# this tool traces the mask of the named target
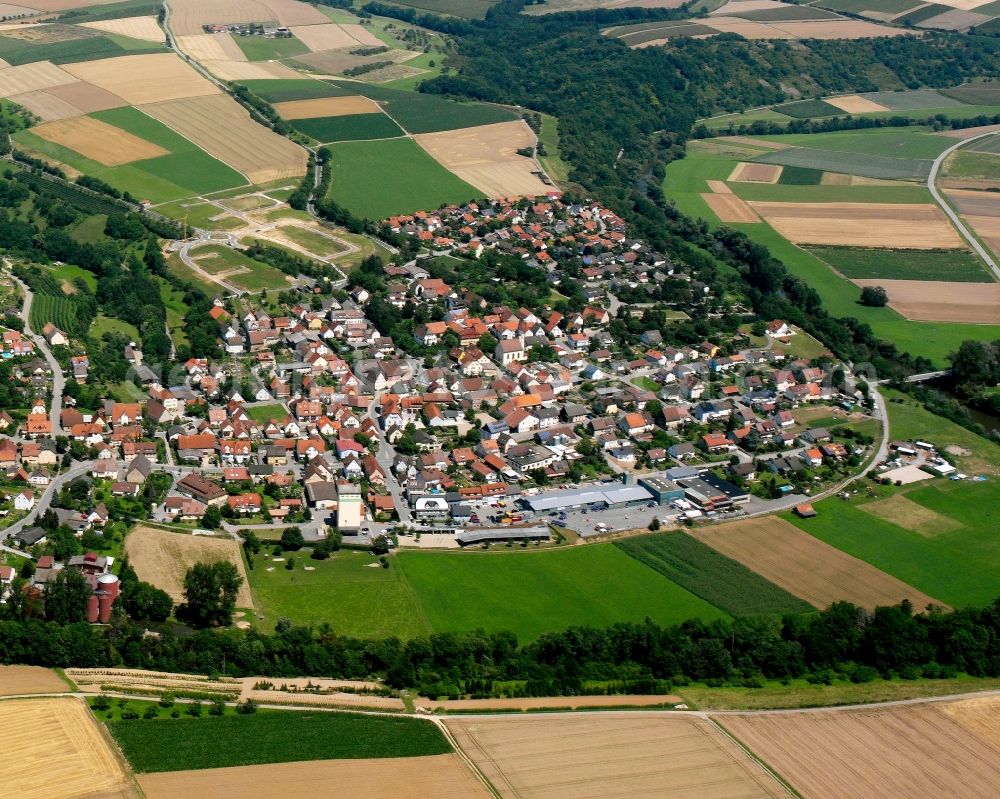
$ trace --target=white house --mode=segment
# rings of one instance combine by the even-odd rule
[[[14,506],[16,510],[25,511],[31,511],[35,506],[35,500],[33,494],[29,491],[26,490],[21,492],[14,497]]]

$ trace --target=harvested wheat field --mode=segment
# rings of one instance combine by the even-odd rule
[[[182,100],[143,106],[142,110],[182,135],[213,156],[245,175],[251,183],[264,183],[274,180],[305,175],[307,152],[287,139],[252,121],[247,111],[227,95],[220,95]]]
[[[761,222],[760,218],[747,203],[734,194],[702,193],[700,196],[723,223],[752,223]]]
[[[89,28],[115,34],[125,35],[140,40],[161,44],[165,42],[165,33],[159,26],[154,16],[142,16],[82,23],[81,27]]]
[[[888,292],[889,306],[908,319],[914,320],[982,324],[1000,324],[1000,283],[976,283],[906,280],[856,279],[852,281],[860,286],[882,286]]]
[[[718,180],[714,180],[708,179],[706,183],[711,192],[717,194],[733,194],[733,190],[726,182]]]
[[[66,65],[66,70],[78,79],[94,84],[134,105],[216,94],[220,91],[211,83],[173,53],[125,56]]]
[[[117,0],[30,0],[32,8],[37,10],[46,12],[63,11],[67,10],[109,4]]]
[[[921,799],[926,796],[953,799],[981,799],[1000,795],[1000,750],[955,720],[934,703],[856,710],[838,710],[715,717],[723,725],[807,799],[842,799],[849,796],[870,799]]]
[[[846,19],[836,19],[832,20],[786,21],[769,23],[772,27],[797,39],[854,39],[888,37],[913,34],[904,28],[890,27],[860,20]]]
[[[739,162],[726,180],[735,182],[777,183],[782,173],[783,167],[779,165],[757,163]]]
[[[469,756],[504,799],[587,799],[601,797],[662,797],[669,799],[758,799],[787,796],[782,787],[707,720],[690,716],[669,715],[653,716],[624,712],[611,715],[476,719],[449,719],[444,722],[461,749]]]
[[[197,61],[216,60],[247,61],[246,57],[230,33],[220,33],[216,34],[205,34],[178,36],[176,42],[179,49]]]
[[[282,26],[292,26],[325,24],[329,22],[329,18],[313,6],[299,0],[262,0]]]
[[[859,113],[883,111],[888,110],[886,107],[858,95],[845,95],[847,96],[830,97],[824,98],[825,102],[839,109],[848,113]]]
[[[125,553],[140,579],[152,583],[168,593],[175,602],[183,601],[183,581],[186,570],[198,562],[210,562],[225,560],[235,564],[244,581],[237,600],[237,605],[241,607],[254,607],[239,547],[235,540],[169,532],[139,525],[125,539]]]
[[[36,9],[27,7],[5,3],[0,3],[0,17],[7,18],[21,16],[34,16],[39,13]]]
[[[955,702],[942,703],[936,706],[952,719],[965,728],[977,734],[995,747],[1000,748],[1000,698],[994,695],[974,698]]]
[[[81,110],[75,106],[46,91],[36,91],[12,96],[10,100],[24,108],[45,122],[60,120],[82,115]]]
[[[926,204],[749,202],[750,206],[781,235],[796,244],[805,244],[914,249],[936,249],[961,248],[964,243],[937,205]]]
[[[75,81],[67,84],[47,88],[44,93],[64,100],[79,109],[83,113],[88,113],[126,106],[125,100],[110,92],[92,84],[81,81]]]
[[[3,732],[4,757],[0,759],[0,782],[4,795],[21,799],[76,799],[97,794],[118,796],[131,795],[128,776],[107,742],[95,719],[81,700],[69,697],[14,700],[0,702],[0,728]]]
[[[336,49],[357,47],[359,43],[357,39],[342,26],[329,22],[325,24],[298,26],[291,28],[293,35],[313,52]]]
[[[225,81],[235,81],[265,79],[302,78],[301,74],[278,62],[253,62],[229,60],[208,60],[200,62],[202,66],[218,78]]]
[[[413,136],[415,141],[439,163],[460,178],[493,198],[542,195],[551,190],[551,186],[544,183],[532,172],[539,169],[534,159],[517,155],[516,149],[535,147],[535,135],[523,120]]]
[[[32,129],[33,133],[46,140],[66,147],[106,166],[115,166],[169,154],[167,150],[117,127],[87,116],[81,116],[76,118],[42,124]]]
[[[48,61],[41,61],[28,64],[0,69],[0,97],[7,97],[28,92],[35,91],[73,82],[75,78],[64,70]]]
[[[373,100],[360,96],[345,96],[283,102],[275,104],[275,108],[284,119],[291,120],[348,115],[375,113],[380,113],[381,109]]]
[[[920,611],[930,604],[943,604],[892,576],[817,539],[784,520],[773,516],[744,520],[700,528],[692,533],[694,537],[721,553],[741,563],[782,588],[821,609],[838,600],[846,600],[867,608],[897,604],[907,598]]]
[[[24,694],[49,693],[65,692],[69,690],[67,684],[50,669],[33,666],[0,666],[0,696],[12,696]]]
[[[274,795],[293,796],[297,799],[327,799],[334,796],[367,799],[488,799],[491,795],[457,754],[424,757],[313,761],[147,774],[138,778],[147,799],[175,799],[182,796],[186,799],[273,799]]]
[[[670,695],[596,695],[592,696],[537,697],[525,698],[452,699],[433,700],[421,697],[416,700],[416,706],[432,711],[440,707],[449,712],[492,710],[504,711],[515,710],[563,709],[568,710],[591,708],[649,707],[671,706],[684,702],[682,698]]]
[[[258,0],[170,0],[171,15],[170,20],[171,28],[175,36],[200,35],[204,33],[203,26],[211,24],[226,24],[260,22],[277,22],[277,16],[268,6]]]
[[[992,192],[957,189],[947,189],[946,193],[960,213],[966,216],[1000,217],[1000,194]]]

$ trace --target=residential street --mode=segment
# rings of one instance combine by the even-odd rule
[[[11,273],[11,278],[24,292],[24,301],[21,313],[21,317],[24,323],[25,332],[39,349],[52,371],[50,419],[52,430],[52,436],[63,435],[60,421],[62,397],[65,385],[65,379],[61,367],[49,348],[44,338],[37,332],[32,330],[30,324],[30,312],[33,299],[33,294],[26,284]]]

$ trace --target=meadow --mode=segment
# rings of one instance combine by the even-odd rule
[[[400,716],[341,713],[261,710],[254,714],[213,716],[199,718],[116,720],[109,722],[107,726],[135,771],[142,773],[312,760],[403,757],[449,753],[452,749],[438,728],[428,721]]]
[[[0,34],[0,58],[14,66],[41,61],[50,61],[57,64],[71,63],[123,56],[165,52],[165,48],[151,43],[133,39],[109,35],[96,35],[87,29],[81,29],[85,34],[77,38],[49,42],[28,40]]]
[[[242,251],[222,245],[208,244],[191,250],[191,256],[202,270],[213,275],[225,272],[232,272],[225,277],[226,281],[244,289],[255,291],[264,288],[281,288],[288,285],[288,280],[283,272],[268,264],[262,263],[246,256]]]
[[[808,247],[809,252],[849,278],[870,278],[981,282],[992,282],[982,262],[969,251],[953,250],[929,251],[869,249],[842,247]]]
[[[648,616],[660,624],[673,624],[696,617],[706,621],[726,617],[722,611],[611,545],[593,545],[580,548],[524,552],[517,549],[486,552],[435,553],[402,551],[393,561],[408,581],[432,629],[436,632],[475,630],[480,627],[488,631],[511,630],[522,641],[532,641],[544,633],[576,625],[606,626],[620,621],[640,621]]]
[[[357,93],[352,90],[343,89],[332,84],[310,78],[306,79],[287,78],[271,80],[262,79],[258,80],[244,80],[239,83],[255,94],[271,103],[285,102],[339,96],[347,96]]]
[[[233,36],[234,40],[249,62],[277,60],[293,57],[309,52],[309,48],[298,39],[293,37],[277,38],[266,38],[262,36]]]
[[[402,136],[403,132],[393,120],[384,114],[375,113],[373,114],[358,114],[330,117],[322,117],[296,120],[291,123],[292,127],[321,143],[328,143],[344,141],[382,139]]]
[[[763,136],[762,139],[807,148],[896,158],[932,160],[954,143],[950,138],[935,135],[920,127],[909,127],[904,129],[884,128],[863,129],[844,132],[809,134],[788,134],[777,136]]]
[[[481,196],[481,192],[448,172],[411,140],[402,138],[382,141],[340,143],[331,147],[331,165],[333,173],[329,197],[359,216],[375,219],[382,219],[394,214],[435,209],[444,204],[464,202]]]
[[[462,17],[472,19],[480,19],[484,17],[489,8],[496,4],[496,0],[394,0],[394,4],[414,9],[419,12],[428,12],[432,14],[441,14]]]

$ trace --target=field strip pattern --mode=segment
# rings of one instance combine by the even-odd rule
[[[818,608],[824,608],[835,601],[846,600],[868,609],[883,605],[895,605],[907,598],[920,610],[931,604],[943,604],[900,580],[809,535],[783,519],[772,516],[698,528],[690,533],[693,537],[746,566],[770,581]]]
[[[593,799],[612,797],[669,797],[673,799],[759,799],[787,796],[783,787],[705,719],[692,716],[616,715],[473,719],[447,719],[443,722],[458,744],[504,799]]]

